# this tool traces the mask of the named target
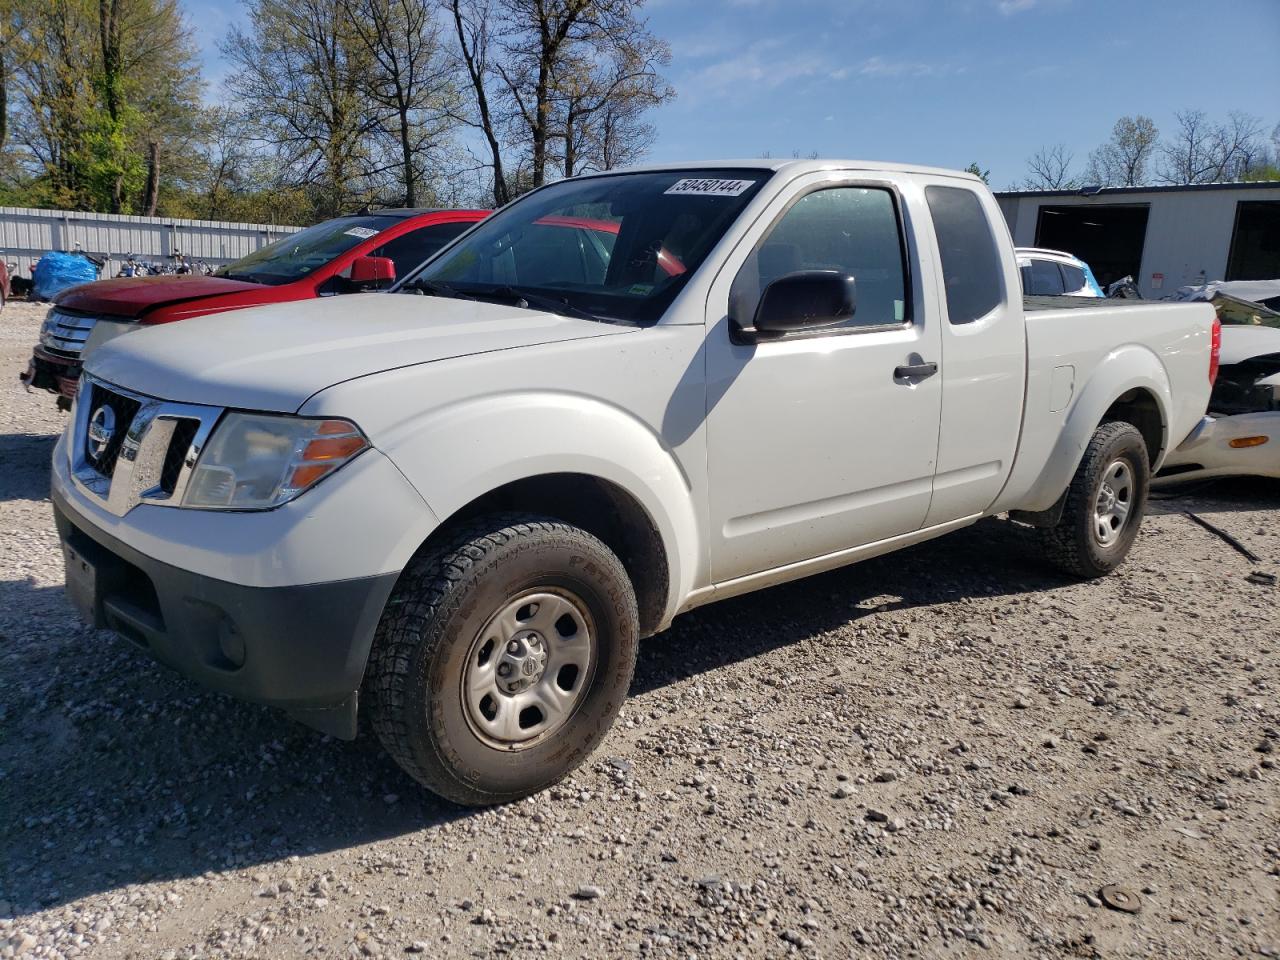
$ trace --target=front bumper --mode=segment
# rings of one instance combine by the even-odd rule
[[[29,389],[42,389],[59,395],[69,401],[75,398],[82,365],[81,360],[64,357],[51,353],[40,346],[35,346],[27,370],[18,376]]]
[[[347,740],[355,736],[358,692],[375,629],[398,575],[391,573],[340,581],[291,586],[254,587],[223,581],[166,564],[140,552],[87,523],[55,488],[53,495],[54,515],[68,565],[68,594],[91,624],[114,630],[178,672],[214,690],[243,699],[279,707],[316,729]]]

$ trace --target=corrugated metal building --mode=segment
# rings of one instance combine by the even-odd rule
[[[1280,277],[1280,182],[1242,183],[998,193],[997,197],[1016,245],[1065,250],[1088,262],[1102,286],[1132,274],[1144,296],[1158,298],[1171,294],[1179,286],[1217,280],[1273,279]]]
[[[30,277],[30,265],[47,251],[73,250],[78,242],[85,253],[108,262],[101,275],[114,277],[129,254],[147,261],[161,262],[179,252],[192,261],[204,261],[211,266],[232,262],[300,227],[122,215],[0,206],[0,258],[17,263],[19,276]]]

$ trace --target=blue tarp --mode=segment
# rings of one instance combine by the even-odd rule
[[[61,291],[70,287],[97,279],[97,266],[85,257],[77,254],[58,252],[50,252],[41,257],[33,271],[34,294],[40,299],[49,300]]]

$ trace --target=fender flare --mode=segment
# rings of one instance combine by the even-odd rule
[[[693,485],[673,452],[653,427],[619,407],[581,395],[547,391],[517,391],[464,400],[434,409],[428,416],[401,424],[401,428],[380,439],[379,447],[396,465],[443,524],[474,500],[510,483],[551,474],[579,474],[609,482],[633,498],[647,514],[659,536],[668,563],[668,590],[664,627],[691,591],[705,561],[705,550],[697,519]],[[435,451],[454,451],[451,457],[439,458]]]
[[[1137,344],[1127,344],[1113,350],[1100,362],[1072,405],[1049,457],[1025,496],[1020,497],[1019,509],[1030,511],[1049,510],[1068,487],[1078,468],[1090,439],[1109,409],[1123,396],[1133,390],[1141,390],[1152,396],[1160,413],[1162,434],[1161,450],[1151,451],[1153,475],[1169,448],[1169,430],[1172,393],[1169,375],[1158,356],[1148,348]]]

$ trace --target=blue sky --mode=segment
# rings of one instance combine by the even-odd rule
[[[679,97],[653,115],[659,136],[649,159],[660,161],[810,154],[963,167],[973,160],[990,169],[993,187],[1004,188],[1025,175],[1026,159],[1041,145],[1065,142],[1075,153],[1078,168],[1123,113],[1146,113],[1163,129],[1173,130],[1175,110],[1194,107],[1217,117],[1235,109],[1262,116],[1269,131],[1280,119],[1280,75],[1275,71],[1280,43],[1280,0],[650,0],[645,8],[652,30],[672,44],[673,59],[667,74]],[[182,0],[205,58],[206,76],[215,81],[226,74],[216,44],[243,10],[231,0],[215,5],[203,0]]]

